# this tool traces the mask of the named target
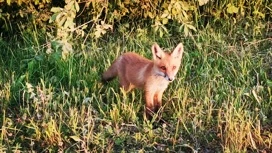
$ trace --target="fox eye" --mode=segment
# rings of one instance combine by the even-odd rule
[[[166,70],[166,67],[164,66],[159,67],[164,71]]]
[[[173,66],[173,70],[176,69],[176,66]]]

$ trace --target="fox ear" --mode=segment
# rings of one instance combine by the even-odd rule
[[[155,43],[154,45],[153,43],[152,49],[153,59],[156,60],[154,59],[159,59],[163,58],[164,54],[164,53],[160,47],[159,47],[157,43]]]
[[[183,44],[181,43],[179,43],[176,48],[175,48],[171,54],[171,56],[173,56],[175,58],[181,59],[183,54],[184,49],[183,48]]]

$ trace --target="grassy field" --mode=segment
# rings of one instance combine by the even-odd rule
[[[36,31],[22,34],[9,40],[0,39],[0,107],[1,111],[0,116],[1,133],[0,140],[0,152],[23,152],[27,151],[32,152],[146,152],[198,152],[202,153],[221,152],[270,152],[272,148],[272,34],[271,23],[265,23],[265,28],[257,34],[240,26],[234,26],[224,31],[217,27],[208,27],[199,31],[191,37],[185,37],[181,34],[175,34],[161,38],[152,33],[146,32],[110,33],[101,39],[89,40],[83,45],[83,38],[76,39],[72,42],[73,52],[67,55],[62,52],[62,46],[55,41]],[[100,82],[100,77],[103,72],[117,56],[128,51],[133,51],[151,59],[151,45],[156,42],[163,48],[170,50],[180,42],[184,44],[185,54],[176,80],[170,84],[163,97],[162,117],[167,123],[161,124],[143,119],[144,105],[143,91],[135,90],[128,94],[126,94],[119,90],[117,80],[105,85]]]

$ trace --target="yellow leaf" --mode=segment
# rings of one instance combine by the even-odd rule
[[[75,8],[77,13],[80,9],[79,5],[76,1],[75,4]]]
[[[22,0],[18,0],[18,5],[21,6],[22,2]]]
[[[182,9],[183,10],[187,11],[190,10],[190,6],[187,2],[181,1],[181,5]]]
[[[158,26],[154,26],[154,31],[157,32],[159,28]]]
[[[148,12],[148,16],[152,19],[154,18],[154,16],[152,12]]]
[[[184,26],[184,35],[187,37],[189,34],[189,30],[187,26]]]
[[[161,16],[161,18],[166,18],[169,14],[167,10],[165,11],[164,12]]]
[[[105,32],[107,31],[102,29],[101,32],[103,34],[107,33]]]
[[[95,38],[97,38],[101,37],[101,32],[99,31],[95,31],[94,36],[95,34]]]
[[[71,138],[75,141],[77,142],[82,141],[78,136],[70,136],[70,138]]]
[[[227,13],[233,14],[234,13],[238,13],[238,8],[235,6],[231,4],[229,4],[227,5],[228,9],[227,7]]]
[[[174,16],[178,14],[179,13],[181,12],[179,12],[175,9],[172,9],[172,15],[174,15]]]
[[[81,30],[81,37],[84,37],[85,33],[84,30]]]
[[[58,13],[55,20],[56,22],[60,22],[60,21],[64,16],[64,14],[62,13]],[[66,17],[65,16],[65,18],[66,18]]]
[[[263,20],[265,18],[265,14],[262,13],[258,11],[254,11],[253,14],[258,16],[262,18]]]
[[[62,16],[59,21],[56,20],[59,27],[62,27],[65,22],[67,18],[68,17]]]
[[[188,28],[194,31],[197,31],[195,27],[192,25],[186,25]]]
[[[63,26],[65,28],[69,28],[67,27],[72,28],[73,28],[75,24],[73,21],[73,18],[68,17],[67,19],[66,17],[66,20]]]
[[[11,4],[11,0],[8,0],[6,1],[9,6]]]
[[[103,27],[103,29],[112,29],[112,25],[108,24],[104,24]]]
[[[162,29],[159,29],[159,34],[161,38],[163,36],[163,32]]]
[[[260,104],[260,102],[259,97],[255,91],[256,90],[252,90],[253,95],[257,102]]]
[[[167,18],[163,18],[162,20],[162,24],[167,24],[168,23],[168,19]]]
[[[61,12],[62,10],[62,8],[58,7],[52,7],[50,11],[56,13],[57,12]]]
[[[208,3],[209,0],[198,0],[199,4],[199,6],[202,6]]]
[[[126,4],[130,4],[130,0],[126,0],[122,3]]]
[[[82,30],[87,28],[87,25],[83,25],[81,29],[82,29]]]

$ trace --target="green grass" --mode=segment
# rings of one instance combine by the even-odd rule
[[[272,146],[272,90],[272,48],[271,37],[269,40],[269,29],[258,35],[249,37],[251,31],[245,31],[240,27],[233,27],[232,31],[228,33],[210,27],[204,30],[200,30],[197,34],[187,38],[177,34],[170,37],[159,38],[153,33],[142,35],[136,33],[110,34],[98,40],[91,40],[83,45],[78,45],[84,39],[74,40],[73,45],[74,52],[65,59],[62,58],[61,47],[56,41],[46,42],[43,35],[36,32],[32,34],[22,34],[22,38],[15,38],[10,41],[0,40],[1,55],[0,60],[0,96],[1,122],[0,151],[26,151],[49,152],[65,151],[88,152],[152,152],[156,151],[169,152],[259,152],[271,150]],[[127,51],[133,51],[151,59],[151,44],[156,41],[163,48],[172,49],[179,41],[185,45],[185,54],[177,78],[168,88],[163,97],[162,117],[168,124],[158,124],[155,128],[152,122],[143,119],[144,104],[143,91],[135,90],[128,94],[124,94],[119,88],[116,80],[105,85],[100,82],[100,76],[115,58]],[[247,37],[245,42],[242,36]],[[48,49],[52,49],[50,53]]]

